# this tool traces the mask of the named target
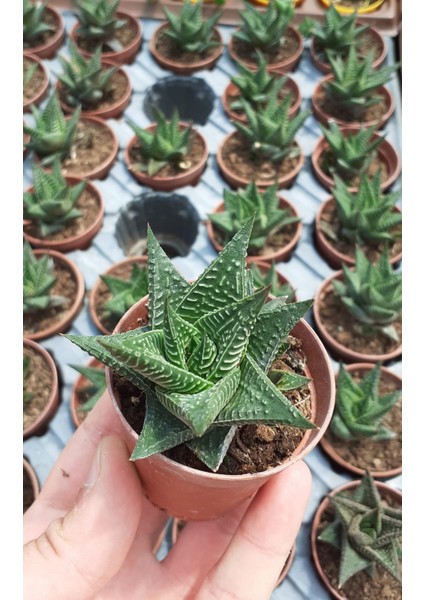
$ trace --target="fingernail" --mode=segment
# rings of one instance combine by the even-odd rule
[[[84,487],[87,491],[93,487],[97,480],[99,476],[101,467],[101,453],[102,455],[101,449],[102,443],[100,442],[93,460],[85,482]]]

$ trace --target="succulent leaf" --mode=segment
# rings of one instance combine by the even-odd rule
[[[284,45],[287,29],[293,19],[295,12],[294,6],[292,0],[270,0],[264,12],[260,12],[251,4],[244,0],[244,9],[239,13],[242,20],[242,26],[233,35],[234,38],[243,42],[248,46],[255,49],[272,52],[275,48]]]
[[[214,39],[214,28],[221,16],[221,12],[217,12],[205,20],[202,15],[202,1],[193,3],[191,0],[184,0],[181,8],[178,14],[174,14],[165,6],[161,7],[168,21],[168,28],[164,30],[164,34],[174,41],[177,46],[181,49],[190,52],[197,53],[202,55],[212,48],[219,46],[219,41]]]
[[[30,0],[23,0],[23,37],[24,47],[29,47],[37,42],[37,38],[39,38],[45,33],[53,32],[53,27],[44,20],[45,16],[46,2],[34,2]]]
[[[57,279],[54,273],[54,264],[53,260],[48,254],[44,254],[39,258],[34,254],[29,243],[25,241],[23,248],[23,314],[32,312],[36,313],[57,306],[63,306],[68,300],[64,297],[52,294],[52,290],[56,283]]]
[[[90,412],[104,393],[107,387],[104,367],[93,367],[71,364],[69,366],[78,372],[90,382],[83,388],[84,392],[90,395],[89,397],[84,403],[79,405],[78,410],[79,412],[86,413]]]
[[[77,10],[76,15],[79,25],[77,29],[77,35],[84,39],[93,40],[105,45],[112,51],[118,51],[122,50],[123,46],[116,37],[116,32],[120,30],[126,23],[126,19],[119,19],[116,13],[121,0],[75,0]]]

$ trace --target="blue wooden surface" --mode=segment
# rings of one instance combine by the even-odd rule
[[[132,100],[121,119],[107,121],[118,136],[120,148],[117,160],[108,177],[104,181],[94,180],[95,184],[103,194],[105,205],[104,225],[88,250],[68,253],[83,273],[87,291],[91,289],[99,274],[115,262],[122,260],[125,256],[115,237],[115,225],[121,209],[135,197],[147,189],[139,185],[128,172],[123,160],[123,150],[134,133],[124,120],[126,115],[143,127],[150,122],[143,111],[143,101],[147,90],[155,81],[171,74],[157,65],[149,54],[147,42],[158,25],[158,21],[142,19],[144,38],[143,47],[134,63],[123,67],[130,77],[133,85]],[[316,120],[311,114],[296,137],[306,156],[305,164],[294,186],[282,193],[297,207],[304,226],[301,239],[289,262],[277,264],[278,270],[286,276],[296,289],[299,300],[313,297],[322,281],[333,272],[314,247],[312,237],[312,223],[320,204],[329,194],[315,179],[310,166],[310,155],[321,133]],[[349,474],[336,472],[321,449],[317,446],[306,459],[313,475],[313,490],[296,543],[295,558],[287,579],[272,593],[272,600],[323,600],[329,597],[316,574],[311,561],[309,540],[311,519],[322,497],[331,489],[353,479]],[[32,437],[24,442],[23,449],[34,467],[42,485],[59,454],[70,438],[74,430],[69,411],[69,400],[72,386],[78,375],[68,364],[85,364],[90,357],[61,336],[54,336],[39,343],[54,354],[63,376],[63,386],[60,406],[47,431],[42,437]],[[227,186],[218,171],[215,157],[218,146],[224,135],[234,129],[223,111],[220,98],[231,76],[237,72],[236,68],[225,49],[214,70],[195,73],[209,84],[216,96],[214,108],[206,125],[195,127],[206,137],[210,152],[207,169],[196,187],[181,188],[178,193],[186,195],[196,208],[202,220],[222,199],[223,188]],[[208,239],[205,227],[201,223],[197,239],[186,257],[172,259],[176,266],[188,279],[197,277],[216,255]],[[322,75],[311,63],[307,44],[300,64],[291,76],[299,85],[303,99],[301,108],[310,108],[310,99],[315,86]],[[400,154],[401,148],[401,96],[396,76],[388,85],[395,97],[396,111],[384,130],[388,139]],[[72,326],[70,333],[89,335],[98,333],[90,319],[87,302]],[[53,85],[62,69],[57,58],[45,61]],[[24,189],[32,184],[31,155],[24,162]],[[66,31],[70,30],[76,19],[71,12],[64,12]],[[392,39],[387,38],[389,63],[394,63],[394,48]],[[220,26],[224,42],[228,42],[233,28],[228,26]],[[400,376],[402,368],[401,360],[387,366]],[[170,528],[158,555],[166,554],[170,537]],[[391,485],[402,488],[401,476],[386,481]],[[68,55],[65,44],[59,53]],[[30,115],[24,117],[29,123],[33,119]],[[398,180],[393,189],[401,187]],[[332,361],[336,371],[337,363]]]

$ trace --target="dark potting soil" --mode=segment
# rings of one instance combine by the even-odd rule
[[[274,253],[280,250],[289,244],[295,235],[297,228],[297,223],[292,223],[276,232],[268,236],[268,237],[264,246],[260,248],[248,248],[248,256],[260,256],[264,257]],[[227,237],[225,233],[215,225],[212,225],[218,244],[224,247],[231,237],[232,236]]]
[[[46,76],[41,67],[37,63],[37,68],[29,81],[23,88],[23,102],[29,102],[39,93],[41,89],[45,84]],[[35,62],[25,56],[23,58],[23,70],[24,78],[28,71]]]
[[[102,164],[110,157],[114,147],[114,140],[113,135],[107,127],[93,121],[81,120],[77,126],[75,138],[73,145],[71,149],[70,157],[66,158],[61,161],[62,171],[63,175],[73,175],[78,176],[82,173],[86,173],[98,167]]]
[[[113,106],[122,99],[127,89],[128,81],[125,75],[122,71],[118,70],[111,77],[107,88],[104,92],[102,99],[100,101],[93,103],[86,103],[82,104],[83,110],[90,111],[106,109]],[[60,100],[67,104],[66,95],[66,91],[62,85],[59,92]]]
[[[390,174],[390,169],[383,155],[382,155],[377,148],[375,158],[370,164],[366,172],[369,178],[374,178],[378,171],[381,169],[381,181],[383,185],[386,182]],[[332,169],[337,167],[331,150],[327,148],[321,154],[318,159],[319,166],[326,175],[333,178]],[[358,187],[360,183],[360,176],[357,175],[349,179],[341,172],[337,173],[343,180],[346,183],[353,187]]]
[[[23,468],[23,513],[25,513],[27,509],[31,506],[35,499],[34,491],[31,480],[25,468]]]
[[[221,45],[210,48],[203,53],[188,51],[178,46],[178,44],[165,33],[165,30],[161,30],[158,34],[158,36],[155,47],[159,54],[169,60],[188,65],[211,58],[217,54]],[[216,42],[220,42],[220,38],[218,32],[214,30],[212,40]]]
[[[44,32],[32,40],[30,44],[24,42],[24,49],[29,51],[33,48],[43,45],[49,42],[50,39],[55,36],[59,28],[59,22],[56,15],[50,11],[46,7],[43,17],[42,22],[50,25],[51,29],[52,30]]]
[[[380,102],[368,108],[360,114],[357,113],[353,114],[347,109],[341,105],[341,103],[327,96],[324,90],[320,88],[317,94],[316,99],[318,105],[325,114],[330,116],[333,118],[349,123],[357,121],[366,124],[374,121],[379,122],[386,113],[389,107],[384,97]],[[377,90],[373,96],[380,95]]]
[[[129,46],[136,37],[138,32],[132,21],[126,19],[126,22],[123,27],[116,31],[113,39],[119,41],[123,49]],[[86,39],[76,34],[76,42],[79,48],[90,53],[94,53],[99,44],[99,40],[90,39]],[[106,40],[102,44],[102,48],[101,52],[105,53],[113,51],[108,44]]]
[[[289,459],[301,441],[304,435],[304,431],[293,427],[281,425],[271,426],[261,424],[239,426],[222,464],[217,473],[232,475],[260,472],[276,466]],[[126,419],[137,433],[141,431],[144,420],[145,408],[144,393],[120,376],[114,375],[114,387],[121,401],[121,409]],[[305,357],[301,348],[301,342],[297,339],[289,336],[290,347],[285,354],[279,357],[274,363],[272,367],[296,372],[303,375],[307,374]],[[199,470],[210,472],[209,468],[197,458],[184,443],[164,453],[164,455],[178,462]],[[312,419],[311,390],[309,384],[285,394],[286,396],[308,419]]]
[[[367,29],[358,37],[357,54],[359,57],[366,58],[373,51],[376,60],[381,54],[383,50],[383,46],[380,40]],[[325,62],[329,66],[330,66],[325,53],[318,43],[314,45],[321,61]],[[348,51],[344,54],[347,55]]]
[[[299,42],[297,37],[291,29],[288,29],[285,36],[285,40],[283,44],[274,49],[263,49],[262,51],[266,59],[267,63],[271,65],[285,61],[291,58],[299,49]],[[242,60],[257,64],[256,48],[255,48],[240,40],[233,38],[233,47],[235,54]]]
[[[39,416],[43,411],[48,403],[51,392],[53,380],[53,376],[49,366],[39,352],[30,347],[24,346],[23,351],[24,357],[29,357],[29,369],[24,381],[24,390],[31,394],[31,399],[23,404],[23,430],[27,429]]]

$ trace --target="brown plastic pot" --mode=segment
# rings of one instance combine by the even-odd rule
[[[330,509],[330,503],[328,498],[324,498],[321,502],[316,511],[313,520],[311,528],[311,544],[312,558],[314,566],[323,583],[332,596],[338,600],[346,600],[346,596],[341,592],[333,587],[322,567],[319,558],[319,552],[317,540],[319,527],[322,518],[326,510]],[[380,495],[390,497],[397,505],[402,506],[402,492],[380,481],[376,481],[375,483]],[[360,485],[360,480],[355,480],[341,485],[328,493],[332,496],[347,490],[352,490]]]
[[[343,280],[343,271],[339,270],[334,273],[324,280],[317,292],[314,303],[312,308],[315,325],[319,335],[322,340],[331,353],[337,360],[341,360],[347,363],[375,363],[379,361],[385,363],[399,358],[402,353],[402,346],[401,344],[394,350],[388,353],[382,354],[367,354],[353,350],[340,343],[332,336],[329,333],[322,322],[320,314],[320,306],[325,296],[331,287],[334,279]]]
[[[29,479],[32,491],[33,498],[33,502],[38,498],[40,491],[40,487],[39,483],[38,478],[34,469],[28,460],[23,456],[23,470]]]
[[[202,174],[206,167],[208,156],[208,148],[205,138],[197,131],[193,129],[193,133],[200,139],[203,145],[204,149],[202,156],[199,162],[185,171],[179,174],[173,176],[161,177],[157,175],[153,176],[148,175],[147,172],[139,171],[134,169],[130,157],[131,150],[138,141],[137,135],[132,137],[125,150],[124,159],[128,169],[135,179],[143,185],[159,191],[171,191],[188,185],[195,186],[199,183]],[[156,122],[144,128],[149,131],[154,131],[157,126]],[[188,123],[180,122],[180,129],[188,127]]]
[[[158,38],[162,31],[169,28],[169,24],[166,22],[158,27],[151,38],[149,45],[149,49],[156,62],[163,68],[172,72],[178,75],[188,75],[201,70],[211,70],[215,65],[222,54],[224,49],[224,45],[221,34],[217,28],[214,28],[214,32],[218,39],[220,45],[214,48],[213,52],[209,57],[190,63],[183,63],[176,60],[169,59],[158,51],[156,46]]]
[[[48,59],[53,58],[59,48],[61,47],[65,37],[65,30],[63,18],[59,12],[51,6],[45,6],[45,12],[50,14],[50,15],[57,24],[57,29],[54,35],[49,38],[45,43],[32,47],[24,47],[24,51],[28,51],[32,54],[37,56],[42,59]]]
[[[329,439],[324,435],[320,441],[320,446],[333,461],[349,472],[361,476],[365,474],[366,470],[359,467],[347,461],[339,455]],[[385,470],[376,470],[369,466],[368,470],[374,478],[390,478],[398,476],[402,473],[402,463],[398,467]],[[354,363],[349,365],[345,366],[345,370],[352,374],[354,372],[361,372],[361,376],[364,376],[375,367],[375,364],[367,363]],[[395,385],[397,390],[402,390],[402,379],[397,375],[385,367],[381,367],[381,378],[392,381]],[[384,444],[384,441],[380,441],[379,444]],[[350,443],[346,441],[346,446]]]
[[[26,113],[30,112],[30,107],[33,105],[39,105],[48,93],[49,87],[49,76],[47,71],[41,59],[37,56],[26,51],[24,51],[23,54],[24,58],[36,63],[43,73],[44,77],[42,85],[38,91],[33,97],[28,100],[23,102],[23,112]]]
[[[36,237],[29,234],[24,231],[24,238],[30,243],[33,248],[50,249],[56,250],[60,252],[68,252],[76,250],[84,250],[89,247],[93,239],[102,227],[104,214],[104,206],[102,197],[98,189],[88,180],[85,190],[89,191],[96,198],[98,206],[98,213],[95,220],[86,230],[79,234],[65,239],[51,240]],[[80,178],[68,176],[64,178],[70,185],[76,185],[82,181]],[[26,191],[32,192],[34,188],[32,186]],[[24,221],[24,225],[29,222],[31,221]]]
[[[232,132],[225,136],[218,149],[216,157],[219,168],[224,179],[234,188],[245,188],[252,180],[240,176],[236,173],[228,168],[223,159],[223,152],[225,145],[231,137],[236,135],[239,132]],[[278,189],[287,188],[291,187],[298,175],[304,165],[305,159],[303,152],[298,143],[296,142],[300,152],[297,165],[293,170],[285,175],[278,178]],[[266,188],[275,183],[275,179],[255,179],[258,188]]]
[[[137,33],[135,37],[128,46],[119,51],[107,51],[101,53],[101,58],[110,61],[115,64],[129,64],[133,63],[140,49],[142,42],[142,29],[141,20],[136,18],[127,12],[117,10],[116,15],[118,19],[125,19],[132,24]],[[76,32],[79,26],[79,21],[72,28],[69,35],[78,48],[79,52],[86,58],[93,56],[93,52],[82,49],[78,44],[79,37]]]
[[[78,410],[80,403],[78,397],[78,395],[81,389],[90,384],[90,383],[81,373],[74,383],[72,389],[70,399],[69,407],[72,421],[76,428],[84,421],[85,417],[89,413],[84,413]],[[94,368],[100,368],[104,367],[104,364],[94,358],[93,358],[88,362],[87,367]]]
[[[312,420],[317,425],[316,429],[305,432],[301,442],[287,461],[277,467],[259,473],[231,476],[201,471],[181,464],[159,453],[134,463],[142,479],[144,493],[151,503],[172,516],[185,520],[205,520],[215,518],[235,507],[254,494],[269,478],[282,471],[298,460],[304,458],[318,443],[329,424],[333,412],[335,399],[335,383],[333,370],[328,355],[318,337],[305,320],[301,319],[292,331],[292,335],[300,339],[307,359],[307,373],[314,383],[311,395],[312,409]],[[126,420],[121,411],[119,398],[113,386],[113,371],[106,366],[106,378],[108,391],[120,420],[124,437],[130,451],[134,449],[138,436]],[[128,331],[138,327],[140,318],[145,319],[148,313],[146,296],[132,307],[121,319],[114,331],[116,333]]]
[[[325,77],[318,82],[316,86],[311,99],[312,109],[315,116],[322,125],[328,126],[330,121],[335,122],[338,126],[347,128],[353,130],[357,130],[364,126],[369,127],[377,126],[379,129],[383,128],[393,114],[395,109],[395,104],[393,95],[388,88],[382,86],[375,91],[375,95],[379,95],[383,97],[386,108],[385,112],[381,118],[367,121],[360,120],[348,121],[334,117],[332,114],[325,112],[319,104],[317,99],[322,90],[322,84],[332,79],[333,75],[332,74]]]
[[[387,165],[388,175],[386,180],[382,182],[381,189],[385,191],[392,186],[399,176],[401,169],[400,157],[390,142],[385,138],[376,150],[379,160]],[[334,180],[332,176],[326,174],[321,168],[320,163],[323,152],[329,148],[329,144],[322,135],[318,141],[312,153],[311,157],[312,167],[315,175],[319,182],[327,189],[331,192],[334,185]],[[345,135],[352,133],[351,129],[342,127],[341,130]],[[354,192],[358,191],[358,186],[352,186],[347,189]],[[375,133],[370,140],[372,141],[381,136]]]
[[[44,408],[40,413],[37,419],[30,424],[27,428],[23,430],[23,438],[24,440],[30,437],[44,435],[46,427],[53,417],[59,405],[60,399],[58,373],[57,367],[52,357],[48,351],[38,343],[26,336],[23,340],[24,347],[32,350],[41,356],[43,360],[50,370],[52,378],[52,384]]]
[[[290,257],[297,245],[301,235],[303,227],[302,222],[300,221],[294,225],[296,225],[296,229],[290,242],[275,252],[265,255],[252,256],[248,255],[246,258],[246,263],[266,263],[288,261]],[[223,250],[223,246],[218,241],[215,234],[215,230],[212,222],[208,219],[206,222],[206,227],[209,238],[216,251],[219,253]],[[290,209],[294,216],[300,218],[297,210],[288,200],[280,196],[279,199],[279,208],[283,210]],[[224,203],[222,202],[212,211],[215,213],[220,213],[224,211]]]

